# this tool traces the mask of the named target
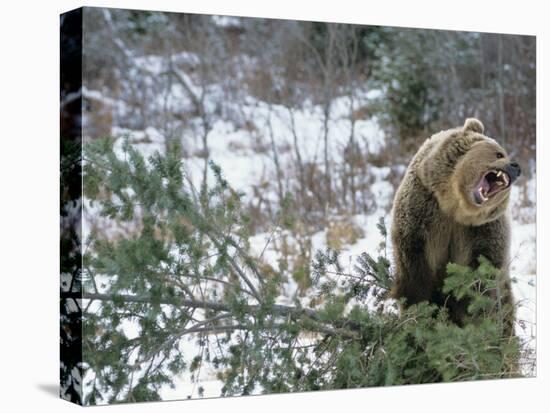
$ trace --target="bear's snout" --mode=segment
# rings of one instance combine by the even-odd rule
[[[505,168],[506,174],[507,172],[510,177],[510,179],[511,183],[515,181],[521,174],[521,169],[518,163],[516,162],[512,162]]]

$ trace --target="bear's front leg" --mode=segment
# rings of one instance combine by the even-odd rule
[[[396,274],[395,281],[391,294],[393,298],[399,299],[404,298],[406,307],[423,301],[431,301],[436,287],[434,269],[430,267],[427,250],[428,246],[427,239],[437,208],[437,202],[430,192],[425,189],[418,178],[409,173],[404,179],[396,195],[394,203],[392,227],[392,241],[394,252],[394,258]]]
[[[392,290],[391,297],[398,299],[405,298],[406,302],[406,307],[423,301],[431,301],[434,289],[434,279],[433,272],[430,268],[426,257],[425,248],[425,242],[420,233],[414,233],[398,226],[392,233],[396,268],[396,277],[394,286]]]

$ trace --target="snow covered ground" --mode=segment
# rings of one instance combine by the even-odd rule
[[[258,141],[273,139],[284,171],[293,161],[294,154],[291,149],[296,132],[299,150],[305,162],[321,158],[323,119],[322,108],[307,102],[302,107],[291,110],[281,105],[271,105],[248,96],[243,103],[224,102],[224,112],[240,113],[240,121],[232,121],[228,117],[215,120],[208,135],[209,157],[221,167],[226,180],[233,188],[241,191],[249,198],[254,196],[253,188],[263,180],[272,180],[275,175],[275,167],[270,150],[258,151]],[[516,333],[534,347],[536,324],[536,231],[534,207],[524,207],[526,198],[535,204],[535,176],[527,182],[519,182],[512,192],[513,229],[510,266],[515,298],[518,304]],[[364,232],[353,244],[343,244],[341,262],[352,267],[357,256],[366,250],[375,256],[383,239],[376,226],[381,216],[389,229],[391,225],[389,214],[395,188],[388,178],[392,170],[402,173],[407,165],[394,165],[382,167],[371,166],[368,171],[372,176],[370,191],[373,195],[374,203],[369,213],[351,217],[353,223]],[[103,91],[84,89],[83,94],[90,99],[101,100],[115,112],[111,134],[116,137],[126,136],[144,155],[165,150],[166,137],[160,129],[149,125],[144,130],[133,130],[121,126],[116,122],[128,113],[124,102],[114,100]],[[349,113],[380,96],[379,90],[359,92],[351,109],[348,97],[337,98],[333,101],[329,125],[330,154],[336,164],[341,160],[333,158],[341,153],[350,133]],[[163,399],[198,398],[199,387],[203,387],[204,397],[220,396],[222,383],[216,379],[214,368],[206,366],[201,371],[199,383],[192,382],[187,372],[177,379],[175,388],[164,387],[160,394]],[[383,151],[388,141],[375,116],[355,122],[355,133],[360,150],[373,154]],[[182,130],[181,139],[189,156],[184,160],[184,168],[191,179],[198,187],[205,159],[198,155],[202,143],[194,138],[193,121],[190,130]],[[255,234],[250,240],[252,252],[274,267],[277,267],[278,252],[269,245],[278,232],[268,232]],[[148,56],[140,59],[140,66],[151,73],[163,71],[163,60],[154,56]],[[97,221],[97,211],[85,203],[84,236]],[[312,250],[324,249],[327,244],[327,229],[312,234]],[[189,104],[179,85],[174,84],[170,104]],[[280,297],[281,303],[290,302],[299,287],[290,279],[284,295]],[[205,108],[215,108],[219,95],[214,86],[206,95]],[[186,339],[181,344],[182,348],[194,355],[195,343]],[[265,193],[265,197],[275,199],[276,194]],[[128,325],[128,334],[132,334],[132,327]],[[88,122],[85,117],[84,134]],[[391,255],[391,244],[386,252]]]
[[[535,351],[536,323],[536,228],[535,222],[523,223],[513,219],[510,272],[513,279],[513,291],[515,300],[517,304],[517,313],[516,334],[524,340],[528,342],[531,349]],[[379,252],[380,245],[384,240],[376,226],[380,217],[384,217],[389,232],[391,224],[387,213],[383,208],[369,215],[358,215],[354,217],[355,223],[364,229],[365,237],[350,245],[345,245],[342,251],[341,262],[351,270],[356,259],[362,252],[367,251],[374,254]],[[269,245],[273,238],[273,233],[261,233],[251,238],[251,248],[258,256],[263,252],[262,256],[265,261],[276,267],[278,256]],[[198,393],[198,385],[188,380],[184,374],[174,389],[165,388],[162,392],[162,397],[168,399],[178,398],[197,397]],[[221,393],[222,383],[215,379],[215,370],[206,368],[200,384],[204,389],[204,397],[215,397]],[[292,297],[298,293],[298,287],[294,281],[289,279],[285,296],[280,297],[279,304],[292,304]],[[313,235],[312,240],[313,250],[326,248],[326,229]],[[512,207],[518,202],[517,196],[519,191],[513,191]],[[391,244],[387,243],[387,255],[391,256]],[[525,373],[533,374],[528,365]],[[388,196],[394,190],[387,187]],[[303,297],[303,302],[307,302],[307,297]],[[535,185],[529,185],[533,190]],[[264,251],[265,245],[269,247]],[[186,344],[193,346],[192,342]]]

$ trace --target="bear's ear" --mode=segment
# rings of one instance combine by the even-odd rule
[[[481,121],[475,118],[467,118],[464,124],[463,130],[466,131],[471,131],[476,132],[482,134],[484,131],[484,126]]]

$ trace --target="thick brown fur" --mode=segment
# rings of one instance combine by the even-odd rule
[[[472,196],[472,190],[486,171],[492,168],[504,168],[511,163],[507,154],[493,139],[483,135],[484,127],[479,120],[471,118],[466,120],[463,127],[439,132],[425,141],[412,160],[396,194],[393,207],[392,236],[396,273],[396,279],[391,297],[398,299],[405,298],[405,305],[412,305],[424,301],[447,306],[451,319],[459,324],[463,322],[467,303],[456,301],[442,293],[443,282],[446,275],[446,267],[449,262],[470,266],[474,268],[478,266],[478,257],[482,255],[489,259],[493,265],[504,271],[503,296],[506,303],[512,304],[512,294],[507,271],[509,256],[510,228],[506,212],[509,200],[509,189],[502,191],[482,205],[476,205]],[[514,315],[510,314],[506,321],[506,333],[513,334]]]

